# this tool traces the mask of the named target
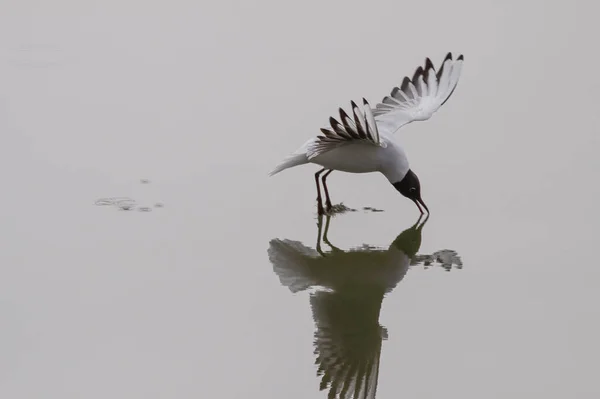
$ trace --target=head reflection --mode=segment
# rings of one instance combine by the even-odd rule
[[[414,225],[400,233],[387,249],[364,246],[346,251],[339,249],[329,241],[328,233],[331,217],[327,216],[323,229],[323,219],[319,218],[316,250],[308,247],[297,241],[275,239],[271,240],[268,251],[269,258],[282,285],[294,293],[310,289],[310,303],[315,325],[314,343],[318,376],[321,377],[320,390],[329,390],[328,398],[375,398],[377,385],[382,340],[387,339],[387,330],[379,324],[379,317],[384,294],[391,292],[404,277],[411,265],[440,263],[447,270],[463,267],[460,259],[454,251],[444,250],[428,255],[417,255],[421,244],[422,232],[428,217],[421,216]],[[323,251],[326,244],[331,250]]]

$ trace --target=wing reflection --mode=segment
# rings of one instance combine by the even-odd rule
[[[382,340],[387,338],[387,330],[379,324],[379,316],[384,295],[392,291],[405,275],[410,266],[421,264],[428,266],[437,262],[447,270],[463,267],[460,258],[453,250],[438,251],[430,255],[417,255],[421,243],[422,231],[427,219],[419,218],[415,224],[398,235],[388,249],[365,246],[344,251],[332,245],[327,236],[331,217],[327,217],[321,240],[323,220],[320,216],[316,249],[312,249],[297,241],[275,239],[271,240],[268,251],[269,258],[282,285],[294,293],[311,289],[310,302],[316,329],[314,336],[314,351],[318,368],[317,375],[321,377],[320,390],[329,390],[328,398],[366,398],[374,399],[376,394]],[[322,251],[322,241],[332,248],[329,252]]]

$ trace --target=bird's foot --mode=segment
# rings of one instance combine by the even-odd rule
[[[330,203],[328,207],[327,206],[326,213],[324,214],[332,216],[339,214],[342,214],[348,212],[354,212],[357,210],[346,206],[342,203],[339,204],[331,205]]]

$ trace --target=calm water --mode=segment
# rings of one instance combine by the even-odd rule
[[[328,393],[375,392],[377,398],[597,398],[600,323],[597,256],[598,240],[599,100],[596,7],[584,1],[555,6],[544,2],[459,2],[357,4],[263,2],[143,4],[127,1],[92,6],[8,1],[0,13],[0,176],[2,184],[0,274],[0,396],[8,398],[326,398]],[[397,134],[422,182],[424,199],[433,213],[427,220],[380,175],[332,174],[328,180],[333,201],[358,210],[330,218],[317,219],[312,165],[266,177],[272,166],[316,132],[338,108],[364,96],[376,103],[429,55],[437,66],[447,51],[466,54],[463,75],[454,95],[429,122],[410,124]],[[130,211],[94,203],[109,196],[135,199]]]

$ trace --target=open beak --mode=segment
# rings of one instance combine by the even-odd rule
[[[424,207],[428,214],[430,213],[427,206],[426,205],[421,198],[419,198],[415,200],[413,198],[413,201],[417,206],[422,215],[424,214],[423,209],[422,211],[421,205]]]

